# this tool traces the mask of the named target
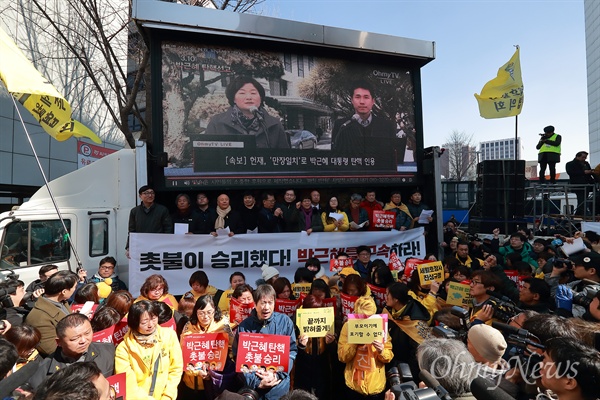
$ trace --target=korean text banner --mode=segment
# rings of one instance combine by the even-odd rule
[[[71,118],[71,106],[50,82],[42,76],[5,32],[0,28],[0,59],[5,61],[0,64],[0,78],[8,90],[38,121],[44,130],[51,136],[59,141],[68,140],[71,136],[86,137],[97,143],[102,142],[91,130],[81,123]]]
[[[475,94],[479,107],[481,117],[488,119],[515,116],[521,113],[524,99],[524,88],[521,74],[520,57],[520,51],[518,47],[514,54],[508,62],[499,68],[497,76],[485,84],[480,95]]]
[[[248,283],[252,284],[261,277],[261,266],[265,263],[278,269],[281,276],[292,278],[297,268],[304,265],[307,260],[312,257],[318,258],[324,265],[339,252],[345,252],[356,260],[356,247],[362,245],[370,246],[373,260],[379,258],[387,262],[392,251],[401,259],[425,257],[425,245],[422,227],[405,231],[334,233],[289,233],[267,234],[242,234],[231,237],[214,237],[210,235],[187,235],[132,233],[130,239],[129,284],[132,293],[137,293],[146,278],[153,274],[161,274],[169,282],[169,293],[182,294],[189,290],[188,279],[193,272],[202,269],[207,273],[211,285],[221,289],[226,289],[230,286],[229,277],[235,271],[243,272]]]

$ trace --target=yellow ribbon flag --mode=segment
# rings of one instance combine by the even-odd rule
[[[508,62],[499,68],[497,76],[485,84],[481,91],[481,94],[474,94],[478,102],[481,117],[488,119],[515,116],[521,113],[524,97],[523,85],[521,73],[520,58],[520,51],[518,47]]]
[[[38,121],[44,130],[51,136],[59,141],[65,141],[72,136],[81,137],[86,137],[98,144],[102,143],[99,137],[87,127],[71,117],[71,106],[49,81],[42,76],[5,32],[0,27],[0,75],[0,79],[4,84],[11,95],[17,99]]]

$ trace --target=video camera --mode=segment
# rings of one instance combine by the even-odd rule
[[[539,343],[539,338],[524,329],[517,328],[510,325],[496,322],[492,322],[492,327],[501,331],[505,335],[507,343],[513,345],[509,353],[511,362],[511,367],[520,369],[522,376],[526,383],[531,384],[535,384],[536,378],[540,377],[540,364],[543,359],[541,355],[531,351],[526,347],[531,346],[540,349],[545,350],[545,346]]]
[[[599,291],[597,287],[588,287],[583,292],[573,293],[573,304],[576,304],[588,309],[594,299]]]
[[[522,312],[522,310],[515,305],[509,298],[498,293],[493,291],[487,290],[486,293],[491,297],[483,304],[491,304],[494,310],[493,318],[508,323],[510,319]]]
[[[395,400],[442,400],[437,394],[435,390],[431,388],[425,388],[419,389],[413,380],[408,364],[400,363],[399,368],[395,367],[391,368],[387,373],[387,378],[390,388],[390,390],[394,395]]]
[[[468,332],[469,327],[470,329],[469,315],[469,311],[462,308],[458,306],[453,306],[451,309],[451,314],[459,318],[461,327],[459,330],[452,329],[447,324],[441,324],[436,326],[432,329],[432,333],[435,337],[449,339],[456,339],[462,341],[466,343]]]
[[[18,285],[18,281],[16,279],[14,280],[7,281],[0,283],[0,309],[5,308],[9,308],[14,307],[14,305],[10,295],[16,293]]]

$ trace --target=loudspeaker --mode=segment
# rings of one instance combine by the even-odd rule
[[[511,220],[515,217],[521,217],[524,215],[525,193],[525,175],[524,177],[525,164],[525,160],[517,160],[516,165],[514,160],[487,160],[477,164],[477,180],[476,203],[472,214],[477,218],[500,220]],[[515,175],[515,165],[517,173]]]
[[[525,160],[517,160],[515,164],[515,160],[484,160],[477,165],[477,175],[515,175],[515,165],[516,167],[517,175],[524,175],[525,171]]]

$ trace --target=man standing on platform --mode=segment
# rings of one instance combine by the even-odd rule
[[[556,164],[560,162],[561,146],[561,136],[554,132],[555,128],[552,126],[548,126],[544,128],[544,134],[540,134],[541,136],[539,141],[536,147],[539,151],[538,158],[538,163],[540,164],[539,181],[541,184],[545,183],[545,177],[546,167],[549,166],[550,176],[550,184],[556,184]]]
[[[569,176],[569,183],[576,185],[594,185],[593,171],[589,163],[586,161],[588,153],[584,151],[580,151],[576,155],[574,159],[566,164],[566,171]],[[573,190],[577,196],[577,213],[583,214],[585,209],[584,207],[588,192],[587,187],[579,187]]]

